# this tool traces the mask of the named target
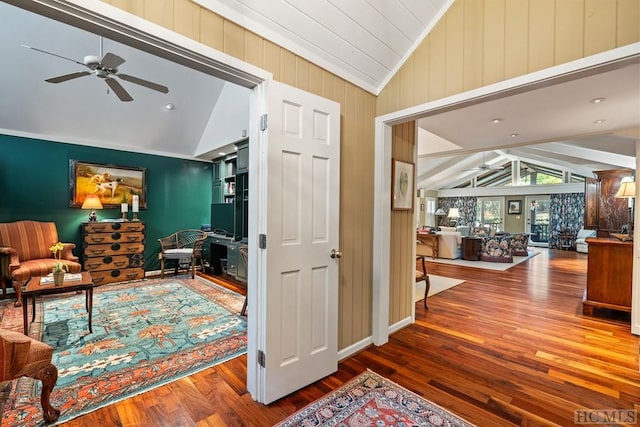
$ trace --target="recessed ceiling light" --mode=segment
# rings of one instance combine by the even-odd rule
[[[169,110],[173,110],[175,108],[174,104],[171,103],[167,103],[165,106],[166,109]]]
[[[603,119],[599,119],[597,121],[596,119],[593,123],[597,124],[601,124],[606,121]]]
[[[500,123],[503,119],[499,118],[495,118],[491,120],[491,123],[494,124]]]
[[[223,152],[219,152],[219,155],[223,156],[227,154]]]
[[[512,133],[510,136],[513,138],[517,137],[520,135],[517,133]]]
[[[603,102],[606,99],[604,98],[595,98],[590,101],[591,103],[595,103],[595,104]]]

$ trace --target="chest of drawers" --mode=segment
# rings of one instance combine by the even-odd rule
[[[104,284],[131,280],[144,279],[145,223],[137,222],[88,222],[82,224],[83,254],[83,268],[90,272],[95,284]]]

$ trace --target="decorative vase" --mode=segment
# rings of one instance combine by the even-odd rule
[[[53,272],[54,285],[58,286],[63,284],[65,271],[55,271],[57,272]]]

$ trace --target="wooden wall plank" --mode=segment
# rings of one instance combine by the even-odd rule
[[[450,95],[463,92],[464,70],[464,33],[460,30],[464,25],[464,8],[462,3],[455,2],[448,11],[445,18],[446,50],[445,68],[447,69],[445,84],[445,94]]]
[[[528,67],[528,58],[529,42],[528,35],[529,31],[528,12],[528,1],[507,1],[505,7],[505,34],[509,35],[505,38],[505,78],[510,78],[521,75],[526,74]]]
[[[634,0],[618,0],[617,5],[617,16],[616,47],[623,46],[636,42],[640,39],[640,1]]]
[[[296,87],[296,56],[291,52],[285,49],[281,49],[280,79],[281,82]]]
[[[416,50],[414,54],[414,65],[415,69],[414,76],[414,86],[413,91],[416,105],[427,102],[429,98],[428,83],[429,64],[428,45],[427,43],[422,43]]]
[[[201,8],[189,0],[174,0],[174,31],[185,36],[195,40],[200,41],[201,32],[200,27],[200,14]]]
[[[446,72],[444,58],[446,58],[446,42],[445,44],[446,34],[445,21],[441,20],[434,28],[429,37],[429,61],[430,65],[429,70],[429,100],[439,99],[445,96]]]
[[[615,48],[616,46],[617,33],[616,29],[618,12],[617,7],[617,0],[586,0],[584,14],[585,18],[584,29],[584,52],[585,56],[591,55]]]
[[[253,65],[258,67],[263,68],[264,52],[263,39],[254,33],[249,31],[245,31],[244,40],[245,40],[244,55],[245,61]]]
[[[559,64],[567,62],[583,57],[584,23],[584,19],[576,19],[576,17],[582,18],[585,12],[583,0],[556,0],[555,37],[555,41],[554,64]]]
[[[144,1],[144,18],[163,27],[173,30],[173,26],[174,10],[173,11],[174,4],[173,0],[157,0],[153,1]]]
[[[237,58],[244,60],[245,46],[245,32],[243,28],[230,21],[225,20],[223,25],[224,43],[224,52]]]
[[[299,57],[296,57],[296,63],[295,67],[296,75],[296,87],[300,89],[305,91],[309,91],[310,83],[309,66],[309,62]]]
[[[110,0],[105,2],[135,15],[139,16],[143,16],[144,12],[144,2],[137,0]]]
[[[201,22],[200,25],[200,42],[219,51],[223,51],[224,47],[224,21],[222,17],[206,9],[202,9],[200,15]]]
[[[462,2],[464,11],[463,26],[459,31],[463,33],[464,46],[463,59],[464,63],[463,78],[463,90],[465,91],[482,86],[483,77],[483,47],[484,43],[483,32],[484,0],[466,1]],[[430,96],[430,100],[435,98]]]
[[[555,2],[552,0],[537,0],[529,3],[529,62],[529,66],[528,73],[553,66],[554,54],[554,43],[555,37],[554,33],[555,13]]]
[[[505,23],[504,0],[485,0],[484,5],[483,46],[483,84],[487,85],[504,80],[505,56],[505,32],[504,34]]]
[[[281,56],[280,51],[282,50],[281,47],[267,40],[264,40],[264,59],[263,61],[264,69],[272,73],[274,79],[281,82]]]
[[[404,108],[415,104],[414,90],[413,90],[415,78],[414,67],[414,59],[412,55],[406,62],[404,67],[400,71],[399,75],[400,93],[401,95],[399,101],[401,107]]]

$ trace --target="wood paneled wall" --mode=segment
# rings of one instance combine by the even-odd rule
[[[339,349],[344,348],[370,336],[372,332],[372,249],[373,241],[374,133],[375,97],[367,92],[281,47],[188,0],[104,0],[105,2],[251,64],[271,72],[275,80],[341,103],[341,181],[340,248],[345,255],[341,258],[339,292]]]
[[[410,316],[413,303],[413,290],[415,278],[415,261],[412,257],[416,242],[415,231],[415,205],[413,210],[393,210],[391,214],[390,287],[389,302],[389,324],[392,325]],[[393,126],[392,141],[392,159],[414,163],[415,133],[415,122],[411,121],[400,125]]]
[[[378,96],[376,114],[381,115],[467,91],[640,41],[640,0],[457,0]]]

